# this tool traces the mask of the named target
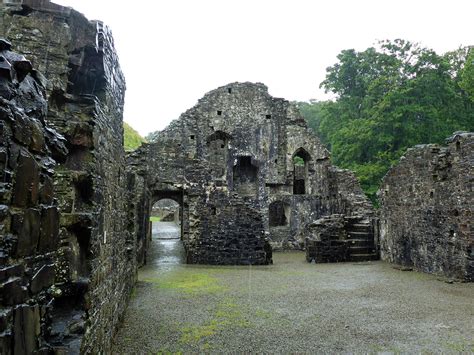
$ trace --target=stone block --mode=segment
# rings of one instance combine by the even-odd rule
[[[23,280],[17,276],[16,278],[12,278],[0,285],[0,294],[3,304],[8,305],[13,305],[25,302],[28,297],[28,293],[27,289],[23,284]]]
[[[28,151],[21,149],[18,159],[18,167],[15,176],[15,180],[13,188],[13,195],[12,204],[17,207],[28,207],[36,204],[38,200],[39,184],[39,167],[33,156]]]
[[[15,307],[14,314],[14,354],[33,354],[38,348],[38,337],[40,333],[40,317],[38,305],[30,306],[22,306]]]
[[[36,272],[32,278],[30,285],[30,289],[33,294],[39,293],[42,289],[50,287],[54,282],[55,276],[55,272],[54,265],[44,265]]]
[[[13,221],[13,230],[17,233],[18,239],[16,254],[19,256],[27,256],[32,255],[36,252],[40,235],[41,220],[40,219],[40,210],[30,208],[30,209],[25,210],[23,216],[15,215]]]
[[[54,206],[52,207],[43,208],[41,212],[41,226],[39,242],[38,246],[39,252],[45,252],[53,250],[57,248],[59,239],[59,229],[60,215],[57,207]]]

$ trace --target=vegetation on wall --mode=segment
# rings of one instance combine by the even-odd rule
[[[147,141],[140,135],[140,134],[129,125],[125,122],[123,122],[124,134],[124,147],[125,151],[132,151],[138,148],[142,143]]]
[[[360,52],[350,49],[342,51],[338,56],[338,62],[327,69],[326,79],[320,84],[324,89],[337,95],[337,99],[333,101],[311,101],[307,103],[297,103],[303,115],[315,132],[331,150],[334,164],[355,171],[367,195],[376,203],[376,192],[384,175],[408,148],[417,144],[442,143],[446,137],[459,130],[474,130],[474,47],[464,47],[441,55],[432,50],[404,40],[380,41],[377,47],[372,47]]]

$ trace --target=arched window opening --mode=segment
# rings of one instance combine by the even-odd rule
[[[303,148],[299,148],[293,155],[292,159],[293,167],[293,194],[306,194],[308,190],[308,163],[311,158],[309,154]]]
[[[249,195],[256,194],[257,190],[257,182],[258,168],[252,164],[251,156],[237,156],[237,162],[233,169],[233,174],[234,190],[243,195]]]
[[[290,206],[286,204],[281,201],[275,201],[269,205],[269,226],[272,227],[285,226],[289,225],[290,215]]]

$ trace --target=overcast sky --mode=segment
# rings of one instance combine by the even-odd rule
[[[109,0],[52,0],[60,4],[73,7],[91,19],[100,19],[111,27],[127,84],[124,120],[144,135],[152,131],[163,129],[167,124],[193,105],[207,92],[228,83],[238,81],[264,82],[268,87],[271,95],[293,100],[325,99],[325,93],[318,88],[325,75],[325,69],[336,62],[336,57],[341,50],[351,48],[362,51],[379,40],[401,38],[420,43],[441,52],[457,49],[460,45],[474,44],[473,18],[474,0],[452,0],[448,1],[430,0],[285,0],[153,0],[135,1]]]

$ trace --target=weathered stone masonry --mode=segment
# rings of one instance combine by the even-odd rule
[[[272,262],[272,249],[306,248],[308,261],[322,262],[371,260],[377,258],[379,234],[382,257],[393,262],[469,281],[474,281],[473,212],[473,133],[452,136],[447,147],[429,145],[413,149],[387,174],[381,191],[380,234],[375,214],[354,175],[331,165],[328,152],[311,132],[295,107],[286,100],[271,97],[263,84],[233,83],[209,92],[198,103],[156,136],[156,140],[125,156],[123,149],[122,113],[125,85],[109,30],[97,21],[90,22],[74,10],[53,4],[46,0],[3,0],[0,11],[0,48],[0,353],[108,353],[112,338],[136,279],[137,266],[145,263],[151,235],[149,217],[153,203],[162,199],[172,199],[180,205],[179,218],[188,263],[225,264],[267,264]]]
[[[161,198],[173,198],[182,205],[182,236],[190,263],[233,264],[260,264],[270,262],[270,245],[275,249],[287,249],[302,248],[304,244],[303,226],[323,216],[338,214],[354,218],[372,230],[372,208],[352,173],[331,166],[328,152],[310,130],[296,108],[284,99],[272,98],[263,84],[233,83],[209,92],[192,108],[158,134],[154,143],[146,144],[128,156],[129,173],[137,183],[135,208],[133,215],[136,220],[131,229],[140,231],[142,251],[146,250],[149,206]],[[358,232],[360,239],[348,241],[353,259],[366,260],[376,257],[373,234]],[[139,259],[145,260],[144,254],[140,254]]]
[[[474,133],[457,133],[447,140],[447,146],[431,145],[416,146],[408,151],[397,166],[393,167],[384,178],[380,191],[381,202],[380,223],[381,257],[391,262],[412,267],[425,272],[440,274],[461,280],[474,281]]]
[[[0,313],[0,350],[1,354],[16,353],[31,353],[38,348],[37,339],[44,332],[50,320],[45,313],[51,308],[52,296],[48,289],[54,283],[59,237],[59,210],[53,189],[53,183],[55,160],[64,161],[67,151],[64,145],[64,139],[55,132],[45,127],[44,121],[47,108],[40,74],[32,70],[31,64],[23,57],[10,51],[10,43],[0,39],[0,220],[0,286],[0,294],[2,306]]]
[[[2,108],[15,114],[15,124],[7,114],[1,117],[4,129],[1,152],[4,168],[1,208],[2,266],[1,270],[2,308],[0,315],[0,343],[3,354],[52,349],[57,351],[95,353],[109,350],[114,330],[125,307],[136,277],[135,237],[127,233],[125,199],[126,178],[122,142],[122,114],[125,86],[109,30],[99,22],[91,22],[74,10],[40,0],[34,1],[5,1],[0,10],[0,34],[13,42],[16,50],[27,55],[33,67],[43,73],[47,80],[33,70],[20,85],[14,102],[3,94]],[[39,93],[44,82],[46,97]],[[21,71],[14,80],[24,75]]]

